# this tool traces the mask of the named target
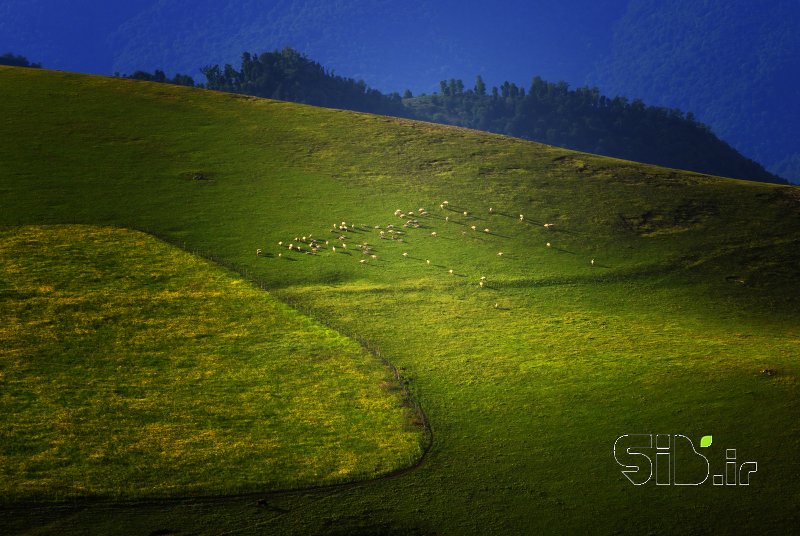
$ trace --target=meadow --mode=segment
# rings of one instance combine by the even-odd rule
[[[422,453],[421,431],[408,424],[412,418],[389,370],[353,341],[304,317],[238,276],[143,233],[111,228],[68,226],[28,226],[0,232],[0,264],[3,276],[2,377],[4,414],[0,434],[4,477],[0,486],[2,498],[22,502],[89,497],[109,499],[239,493],[333,483],[376,476],[411,465]]]
[[[108,532],[121,526],[131,533],[382,533],[499,534],[591,530],[601,533],[737,533],[748,530],[783,534],[798,524],[800,427],[796,277],[800,271],[800,195],[796,188],[737,181],[599,157],[462,129],[134,81],[0,68],[0,98],[5,136],[0,137],[0,223],[6,226],[84,224],[140,229],[229,263],[261,282],[272,296],[325,325],[366,344],[396,366],[427,415],[433,440],[421,466],[396,477],[291,494],[269,494],[272,483],[264,481],[263,498],[228,496],[227,489],[211,482],[198,491],[209,498],[58,502],[14,507],[15,493],[5,494],[0,520],[15,532]],[[636,487],[625,479],[611,452],[617,436],[636,433],[665,433],[715,437],[708,451],[713,467],[723,465],[726,447],[759,464],[750,486]],[[309,256],[309,234],[321,242],[318,253]],[[404,227],[408,219],[418,219],[420,227]]]

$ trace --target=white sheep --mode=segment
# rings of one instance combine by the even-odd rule
[[[485,283],[482,279],[480,282],[479,280],[479,285],[482,289],[483,288]]]
[[[450,268],[449,273],[452,274],[454,273],[453,269],[451,269]]]
[[[361,264],[365,264],[367,262],[366,259],[362,259],[359,261]]]
[[[463,211],[463,216],[467,217],[468,215],[469,217],[469,212],[467,211]]]
[[[474,232],[475,231],[477,230],[477,227],[474,225],[472,225],[471,228]]]
[[[553,227],[555,225],[551,223],[546,223],[542,225],[547,229],[549,229]]]
[[[429,265],[431,264],[431,261],[430,260],[426,260],[426,264]]]
[[[484,231],[485,233],[489,233],[490,234],[491,232],[489,228],[485,228]]]
[[[447,206],[449,206],[449,201],[445,200],[444,200],[442,204],[442,205]]]
[[[503,256],[503,252],[501,251],[497,253],[497,256]]]
[[[408,257],[408,252],[403,252],[402,255],[404,257]]]
[[[551,243],[549,242],[547,242],[546,245],[546,247],[550,248],[551,247]]]
[[[256,255],[260,257],[262,255],[262,251],[261,249],[257,249],[256,251]]]
[[[436,231],[432,231],[434,232],[431,232],[431,236],[433,237],[437,237],[438,236]]]
[[[280,246],[284,245],[283,244],[283,241],[279,241],[278,244]]]
[[[334,245],[332,248],[332,252],[335,253],[336,253],[336,248]]]
[[[595,259],[591,259],[590,264],[591,262],[591,264],[593,267],[595,263]]]
[[[448,215],[445,219],[446,222],[449,222],[449,217]]]
[[[491,207],[490,206],[489,211],[490,214],[493,213],[493,208]]]

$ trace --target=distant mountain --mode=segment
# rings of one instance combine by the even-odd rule
[[[416,93],[435,90],[441,77],[471,78],[480,73],[488,79],[507,78],[527,85],[533,72],[547,79],[564,80],[579,86],[596,61],[609,51],[612,24],[623,13],[628,0],[612,0],[601,4],[592,0],[510,0],[497,7],[474,0],[410,0],[400,3],[387,0],[131,0],[123,3],[93,0],[0,0],[0,53],[10,51],[40,60],[52,68],[107,74],[159,69],[198,75],[204,63],[237,63],[243,50],[258,51],[280,49],[289,46],[384,91],[401,91],[409,87]]]
[[[115,55],[115,51],[109,46],[108,38],[120,24],[156,0],[127,0],[123,2],[109,2],[105,0],[72,0],[68,2],[61,0],[1,0],[0,5],[0,54],[8,52],[20,54],[49,68],[101,74],[111,74]]]
[[[600,65],[592,80],[606,92],[641,98],[652,104],[691,110],[719,135],[741,151],[790,179],[800,180],[800,77],[800,6],[796,0],[772,0],[768,2],[753,2],[749,0],[674,0],[667,2],[656,0],[631,0],[627,11],[615,27],[611,56]]]

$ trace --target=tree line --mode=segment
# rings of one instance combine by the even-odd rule
[[[0,65],[4,65],[20,67],[37,68],[41,68],[43,64],[39,63],[31,63],[25,56],[19,55],[15,55],[10,52],[0,55]]]
[[[743,156],[688,113],[679,110],[645,105],[643,101],[602,95],[597,88],[582,87],[572,90],[564,81],[553,83],[534,76],[528,89],[507,81],[490,89],[480,75],[469,88],[459,79],[441,80],[439,91],[429,95],[413,96],[411,92],[384,94],[361,81],[338,75],[291,48],[259,54],[243,53],[239,69],[229,64],[204,66],[201,71],[208,82],[198,85],[188,75],[176,74],[171,80],[161,69],[151,73],[137,71],[127,78],[192,86],[314,105],[416,119],[498,133],[592,153],[717,175],[773,182],[786,182],[767,171],[758,163]]]

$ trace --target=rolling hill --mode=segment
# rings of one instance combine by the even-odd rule
[[[165,85],[37,70],[0,68],[0,224],[8,226],[86,224],[144,230],[207,253],[260,281],[272,296],[380,352],[400,370],[413,396],[425,409],[434,439],[421,466],[396,477],[295,493],[233,496],[211,483],[203,491],[207,498],[56,502],[19,505],[13,492],[2,497],[0,522],[14,532],[68,533],[124,531],[132,533],[447,534],[571,533],[589,527],[599,532],[786,532],[798,524],[800,425],[796,279],[800,270],[800,195],[796,188],[719,178],[600,157],[464,129]],[[620,435],[685,434],[699,448],[701,436],[713,435],[713,444],[705,449],[712,471],[722,471],[727,449],[736,449],[739,460],[759,463],[747,486],[632,486],[613,457],[613,447]],[[310,235],[330,242],[313,256],[307,253]]]

